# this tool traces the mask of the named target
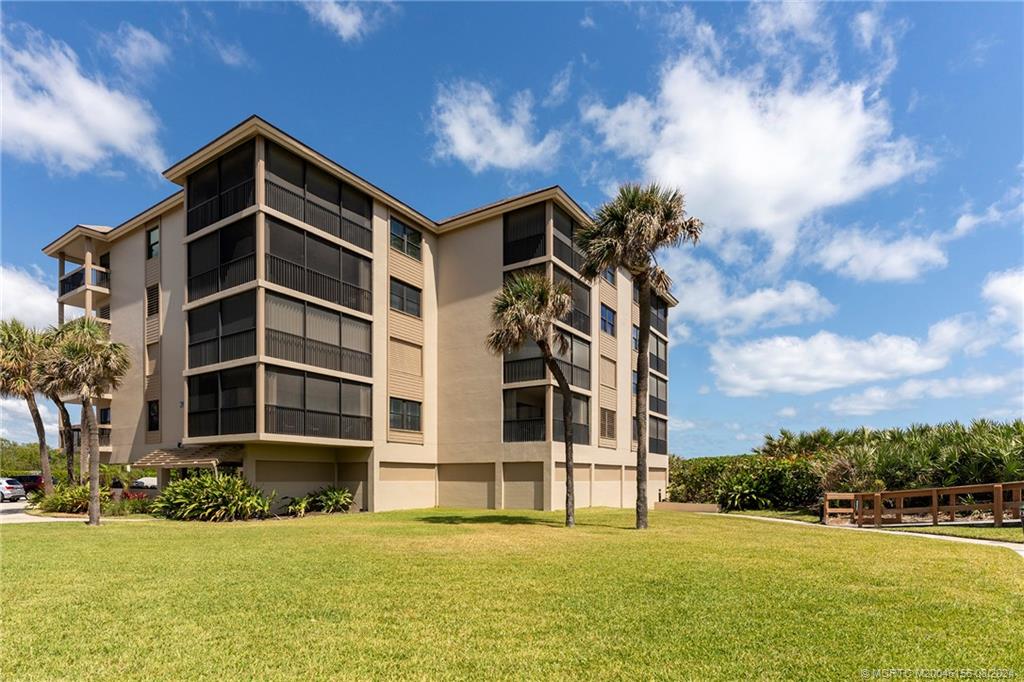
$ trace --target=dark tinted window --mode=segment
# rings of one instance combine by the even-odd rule
[[[246,255],[254,253],[255,249],[255,218],[252,216],[227,226],[219,230],[220,235],[221,263],[226,263]]]
[[[220,372],[221,378],[221,408],[230,408],[255,404],[255,371],[253,367],[241,367]]]
[[[309,165],[307,168],[306,186],[309,193],[329,203],[336,205],[340,203],[340,184],[334,176],[315,166]]]
[[[254,142],[248,142],[228,152],[221,157],[221,187],[222,191],[230,189],[254,177]]]
[[[342,204],[344,208],[369,219],[371,218],[371,207],[372,203],[369,196],[347,183],[343,183],[342,190]]]
[[[188,311],[188,329],[190,344],[211,339],[218,337],[218,316],[220,303],[214,303]]]
[[[323,240],[307,235],[307,267],[337,279],[341,279],[341,248]]]
[[[266,149],[266,163],[267,171],[279,179],[291,183],[300,189],[303,185],[303,162],[299,157],[268,141]]]
[[[225,299],[220,302],[221,312],[221,323],[222,335],[227,335],[255,328],[256,320],[256,296],[254,290]]]
[[[196,412],[216,409],[218,396],[218,379],[216,373],[211,373],[188,377],[189,391],[189,412]]]
[[[270,218],[266,218],[267,230],[267,251],[273,255],[301,265],[305,265],[304,252],[304,236],[301,230],[289,227]]]
[[[215,269],[218,265],[219,259],[219,234],[211,234],[189,243],[188,248],[188,273],[190,277]]]
[[[188,179],[189,207],[192,208],[218,195],[218,164],[216,160],[190,175]]]

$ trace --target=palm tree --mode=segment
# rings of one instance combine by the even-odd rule
[[[55,354],[51,370],[56,375],[80,397],[82,405],[82,420],[88,436],[83,442],[88,442],[88,447],[83,449],[83,458],[88,452],[90,497],[89,506],[89,525],[99,525],[99,446],[97,422],[93,402],[104,393],[117,388],[130,366],[130,357],[127,345],[111,341],[107,328],[92,318],[80,318],[62,327],[60,336],[59,352]]]
[[[7,397],[18,397],[26,400],[37,434],[40,459],[40,465],[45,495],[51,495],[54,489],[52,479],[49,452],[46,442],[45,430],[36,399],[36,393],[41,390],[42,374],[40,364],[44,349],[43,339],[40,333],[17,320],[0,321],[0,395]]]
[[[71,386],[59,372],[56,363],[59,358],[63,336],[62,327],[52,327],[42,335],[44,350],[41,361],[41,369],[43,376],[43,392],[57,407],[60,420],[60,440],[66,459],[66,468],[68,484],[72,484],[75,480],[74,467],[74,433],[68,410],[61,396],[73,392],[75,387]]]
[[[514,352],[531,341],[537,344],[545,364],[555,378],[562,398],[566,471],[566,527],[575,526],[574,493],[572,395],[570,385],[555,357],[555,349],[561,356],[567,352],[569,345],[568,337],[553,324],[554,320],[565,317],[572,309],[571,292],[566,284],[555,284],[544,275],[537,273],[515,274],[507,281],[492,303],[493,328],[486,338],[486,345],[492,353],[501,354]]]
[[[657,261],[656,254],[660,249],[674,247],[684,242],[698,243],[704,225],[700,219],[685,214],[683,195],[677,190],[664,188],[654,183],[644,186],[628,183],[619,188],[617,196],[600,208],[594,222],[582,228],[576,242],[583,253],[585,261],[580,274],[592,280],[609,268],[622,268],[631,274],[633,285],[639,295],[639,325],[636,408],[637,422],[637,473],[636,528],[643,529],[648,527],[647,479],[649,360],[650,325],[652,292],[663,296],[668,294],[672,280]]]

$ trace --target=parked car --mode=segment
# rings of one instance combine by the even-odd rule
[[[133,481],[131,484],[131,488],[144,488],[155,489],[158,485],[158,477],[143,477]]]
[[[12,477],[21,484],[27,494],[37,490],[42,490],[44,486],[44,479],[42,475],[36,474],[29,475],[19,475]]]
[[[14,501],[26,498],[26,490],[19,481],[13,478],[7,478],[5,479],[0,479],[0,502],[9,501]]]

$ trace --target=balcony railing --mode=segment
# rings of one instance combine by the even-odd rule
[[[651,353],[649,357],[649,365],[651,369],[667,375],[668,364],[666,359],[661,358]]]
[[[99,447],[107,447],[111,446],[111,429],[107,428],[99,428],[98,433]]]
[[[534,380],[541,380],[547,377],[543,358],[525,358],[527,359],[507,360],[504,363],[504,368],[503,379],[505,383],[510,383]]]
[[[554,240],[554,256],[577,272],[581,271],[584,261],[584,256],[576,247],[556,237]]]
[[[341,305],[366,313],[372,312],[372,291],[347,282],[343,282],[343,295]]]
[[[324,273],[303,266],[270,253],[266,253],[267,277],[269,281],[309,295],[363,312],[370,312],[372,308],[372,295],[371,291],[350,283],[344,282]]]
[[[75,270],[61,278],[59,288],[61,297],[85,285],[85,271],[84,266]]]
[[[265,409],[266,413],[266,429],[268,433],[326,438],[340,438],[356,440],[371,440],[372,419],[370,417],[343,415],[313,410],[267,405]]]
[[[248,254],[222,264],[218,267],[195,275],[189,278],[188,283],[189,301],[194,301],[255,279],[255,254]]]
[[[665,335],[668,333],[667,326],[667,318],[656,316],[658,315],[651,315],[651,327]]]
[[[667,414],[667,400],[659,398],[653,396],[649,396],[649,409],[660,414]]]
[[[187,233],[191,234],[222,219],[230,216],[254,204],[255,200],[255,188],[254,179],[250,178],[230,188],[224,190],[217,195],[199,204],[189,207],[187,218]]]
[[[503,245],[503,261],[505,265],[541,257],[545,255],[545,238],[543,233],[532,235],[518,239],[506,241]]]
[[[279,330],[268,328],[266,332],[266,353],[273,357],[294,362],[307,364],[328,369],[339,370],[365,376],[372,375],[372,357],[369,353],[341,347]]]
[[[545,419],[541,418],[539,419],[511,420],[505,420],[503,426],[503,438],[504,442],[532,442],[545,440]]]
[[[588,424],[573,422],[573,440],[574,444],[581,444],[585,445],[590,443],[590,430]],[[553,440],[556,442],[563,442],[565,434],[564,426],[564,422],[558,418],[553,421]]]
[[[342,367],[342,371],[365,376],[372,376],[372,357],[370,353],[344,348],[341,349]]]
[[[364,217],[346,210],[339,206],[310,195],[304,195],[267,178],[266,183],[266,200],[268,206],[366,250],[372,251],[372,231],[369,220]]]
[[[189,412],[188,417],[188,437],[194,437],[246,433],[254,433],[256,429],[255,419],[256,414],[254,405],[227,408],[215,409]]]
[[[564,375],[571,385],[579,388],[590,389],[591,381],[590,370],[577,366],[571,364],[563,360],[556,360]]]
[[[574,309],[561,321],[580,331],[589,335],[591,334],[591,316],[586,312],[578,309]]]

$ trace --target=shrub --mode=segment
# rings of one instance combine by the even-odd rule
[[[204,472],[194,476],[180,479],[169,484],[151,505],[152,513],[166,518],[178,520],[226,521],[257,519],[269,516],[273,496],[268,498],[258,489],[239,476],[209,472]]]
[[[134,514],[146,514],[151,513],[152,507],[152,501],[146,493],[140,492],[133,492],[126,490],[119,501],[112,499],[101,508],[103,514],[110,516],[118,516]]]
[[[301,517],[312,511],[321,511],[325,513],[347,512],[352,503],[353,497],[349,489],[330,486],[297,498],[291,498],[287,508],[288,513]]]
[[[89,485],[76,485],[58,484],[55,488],[54,493],[49,496],[43,496],[41,492],[33,495],[31,501],[42,511],[52,513],[68,513],[79,514],[88,512],[89,496]],[[100,501],[101,505],[109,501],[110,495],[108,490],[100,488]]]

